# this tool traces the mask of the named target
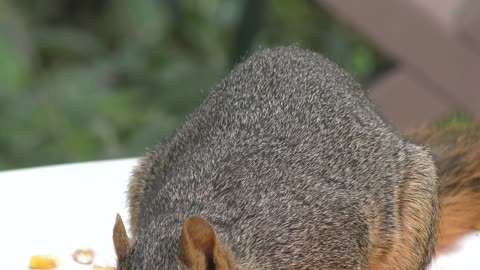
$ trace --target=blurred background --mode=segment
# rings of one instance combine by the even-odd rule
[[[0,0],[0,170],[60,163],[139,156],[144,150],[168,137],[217,82],[241,59],[257,48],[295,44],[323,53],[353,74],[365,87],[389,120],[402,130],[417,126],[424,122],[452,120],[460,124],[477,114],[480,55],[475,39],[478,31],[475,11],[460,18],[468,18],[467,23],[460,24],[448,16],[456,16],[471,1],[453,0],[413,0],[399,1],[367,0],[363,1],[259,0]]]

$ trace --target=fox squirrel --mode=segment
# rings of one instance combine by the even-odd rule
[[[218,269],[324,269],[417,270],[427,268],[435,249],[440,212],[438,176],[433,159],[428,148],[413,143],[391,127],[378,115],[358,83],[346,72],[328,59],[311,51],[292,46],[261,50],[237,65],[227,77],[217,85],[200,106],[166,142],[148,151],[134,171],[129,185],[128,198],[133,240],[128,238],[122,219],[118,216],[112,233],[119,270],[146,269],[190,269],[195,270]]]
[[[440,202],[442,213],[439,229],[439,238],[437,244],[437,251],[443,251],[448,250],[457,239],[465,233],[470,231],[474,228],[479,228],[480,224],[480,123],[469,121],[465,124],[459,126],[454,123],[448,123],[440,125],[432,125],[412,130],[406,133],[407,137],[418,143],[428,145],[431,149],[439,172],[440,182]]]

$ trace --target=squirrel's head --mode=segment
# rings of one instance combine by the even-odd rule
[[[183,223],[177,245],[178,249],[176,252],[176,263],[177,269],[188,270],[230,270],[239,269],[234,262],[233,258],[230,253],[221,242],[211,224],[201,217],[197,216],[190,216]],[[135,248],[132,241],[128,238],[124,224],[119,214],[117,214],[116,220],[113,231],[113,239],[115,250],[117,257],[117,270],[133,270],[141,268],[144,269],[145,265],[141,265],[147,256],[153,256],[150,254],[137,254],[140,252],[135,252]],[[155,265],[156,269],[165,269],[164,265]],[[157,255],[162,257],[162,254]]]

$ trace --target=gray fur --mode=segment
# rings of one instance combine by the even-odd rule
[[[119,270],[146,269],[178,269],[177,255],[180,230],[183,222],[189,215],[200,215],[213,225],[220,238],[231,250],[242,269],[366,269],[368,257],[372,249],[373,219],[382,220],[375,228],[387,244],[399,230],[400,213],[396,195],[408,175],[426,173],[426,181],[432,188],[426,190],[428,203],[436,204],[436,185],[435,170],[427,151],[404,140],[376,113],[361,88],[349,74],[321,55],[295,47],[282,47],[259,51],[239,65],[214,89],[200,106],[166,143],[148,153],[132,179],[129,201],[135,222],[134,231],[134,245],[127,259],[119,265]],[[422,267],[428,263],[432,247],[425,247],[425,261]],[[436,219],[432,217],[431,232],[435,235]],[[412,173],[412,163],[421,165]]]

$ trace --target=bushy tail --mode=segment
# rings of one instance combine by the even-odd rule
[[[480,124],[471,123],[467,125],[448,125],[425,127],[408,132],[410,136],[415,142],[429,146],[432,150],[439,171],[440,183],[440,196],[442,215],[439,231],[440,233],[437,246],[437,251],[444,251],[450,247],[464,234],[471,231],[475,228],[480,229]]]

